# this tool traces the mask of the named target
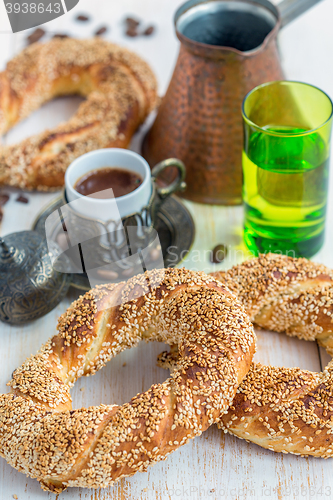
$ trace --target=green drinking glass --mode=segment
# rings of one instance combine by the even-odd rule
[[[329,174],[330,139],[332,124],[332,102],[328,95],[318,88],[305,83],[289,81],[275,81],[255,87],[244,99],[242,109],[244,128],[243,173],[243,195],[245,210],[244,238],[247,246],[254,255],[271,252],[297,257],[310,257],[319,251],[324,241],[325,223]]]

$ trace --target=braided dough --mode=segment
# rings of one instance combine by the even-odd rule
[[[252,365],[250,371],[240,387],[229,412],[222,416],[219,427],[249,441],[274,451],[305,456],[309,455],[326,458],[333,456],[333,361],[320,374],[297,368],[292,368],[264,366],[258,363]],[[333,352],[333,271],[322,265],[303,259],[296,259],[270,254],[234,267],[225,273],[215,273],[237,296],[246,309],[252,321],[264,328],[279,332],[285,331],[288,335],[307,340],[317,340],[332,356]]]
[[[243,305],[252,322],[263,328],[307,340],[315,340],[333,356],[333,271],[323,265],[315,263],[303,258],[294,258],[273,254],[268,254],[247,261],[225,272],[213,273],[213,276],[221,281],[236,295]]]
[[[333,456],[333,360],[321,374],[295,368],[264,366],[259,363],[253,363],[247,375],[238,389],[234,400],[227,413],[222,415],[218,426],[223,430],[276,452],[291,453],[303,456],[309,455],[326,458]],[[273,254],[269,254],[243,263],[226,272],[212,273],[237,295],[252,321],[261,327],[307,340],[316,340],[333,355],[333,271],[322,265],[311,262],[305,259],[295,259]],[[175,346],[170,353],[162,353],[158,363],[173,369],[177,364],[177,349]]]
[[[232,402],[237,388],[249,369],[255,348],[255,334],[246,314],[233,295],[211,276],[184,270],[168,269],[148,272],[124,283],[99,286],[79,298],[59,320],[58,334],[45,345],[38,354],[29,358],[14,374],[11,382],[12,394],[0,395],[0,454],[15,468],[40,481],[44,489],[59,493],[68,486],[105,487],[124,477],[146,469],[215,423]],[[137,344],[142,339],[149,341],[155,340],[178,345],[179,359],[177,368],[165,383],[153,385],[147,393],[139,394],[123,406],[101,406],[72,410],[69,389],[80,376],[93,374],[118,353]]]
[[[157,86],[155,76],[147,63],[130,51],[98,38],[83,40],[55,38],[44,44],[34,44],[25,49],[7,64],[6,69],[0,75],[0,135],[5,133],[14,125],[46,102],[58,96],[76,94],[86,97],[86,101],[82,103],[77,112],[67,123],[62,123],[56,128],[31,137],[16,145],[0,148],[0,184],[6,184],[24,189],[50,190],[60,188],[63,184],[65,170],[74,159],[83,154],[92,150],[109,147],[127,147],[133,134],[157,103]]]

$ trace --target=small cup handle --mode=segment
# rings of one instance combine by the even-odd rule
[[[167,167],[176,167],[178,170],[178,176],[170,185],[165,187],[157,188],[157,192],[160,197],[164,199],[178,191],[183,191],[186,187],[185,176],[186,178],[186,168],[183,162],[175,158],[171,158],[162,161],[157,164],[152,170],[152,176],[155,180]]]

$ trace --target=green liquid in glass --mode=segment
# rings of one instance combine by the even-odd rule
[[[316,253],[323,243],[327,195],[329,160],[327,147],[319,132],[302,135],[307,129],[271,126],[265,127],[266,132],[258,131],[251,135],[243,156],[243,167],[244,179],[243,194],[245,206],[245,229],[244,236],[246,244],[254,254],[272,252],[279,252],[292,256],[310,256]]]

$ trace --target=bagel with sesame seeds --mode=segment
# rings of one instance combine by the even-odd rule
[[[333,457],[333,361],[320,373],[312,372],[298,368],[275,367],[254,363],[237,391],[235,398],[227,413],[222,414],[218,425],[222,430],[276,452],[326,458]],[[325,266],[303,259],[297,259],[275,254],[267,254],[247,261],[225,272],[211,273],[238,297],[253,322],[264,328],[308,340],[315,340],[326,349],[329,354],[333,355],[333,272]],[[173,346],[170,353],[162,353],[159,358],[159,365],[172,370],[177,365],[177,346]]]
[[[294,258],[272,253],[254,258],[234,267],[228,271],[213,273],[213,276],[226,285],[238,298],[244,307],[252,322],[263,328],[307,340],[315,340],[333,356],[333,271],[324,265],[315,263],[304,258]]]
[[[157,86],[156,79],[148,64],[132,52],[97,37],[92,39],[82,40],[67,38],[55,38],[43,44],[36,43],[26,48],[9,62],[5,70],[0,75],[0,135],[4,134],[17,123],[25,118],[46,102],[58,96],[77,94],[86,98],[72,118],[56,127],[24,140],[21,143],[0,148],[0,183],[24,189],[46,191],[58,189],[63,185],[65,172],[70,163],[80,155],[96,149],[111,147],[127,147],[133,134],[144,121],[157,102]]]
[[[109,486],[123,477],[130,476],[165,458],[173,451],[217,422],[232,402],[238,387],[249,369],[255,349],[255,333],[246,313],[232,293],[213,277],[183,269],[152,270],[119,284],[100,285],[79,298],[58,321],[58,333],[36,355],[31,357],[12,374],[11,393],[0,396],[0,453],[10,465],[41,482],[43,489],[58,493],[70,486],[96,488]],[[178,346],[179,359],[177,367],[166,382],[154,385],[145,393],[139,394],[124,406],[108,405],[72,410],[70,389],[79,377],[93,374],[118,353],[137,344],[142,339],[146,341],[159,341]]]

